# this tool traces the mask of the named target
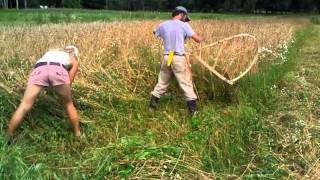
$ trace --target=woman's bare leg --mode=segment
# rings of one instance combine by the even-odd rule
[[[21,102],[19,106],[13,115],[9,123],[7,131],[7,135],[9,136],[13,136],[13,135],[23,120],[24,117],[27,112],[29,112],[33,105],[36,98],[39,94],[43,88],[43,86],[35,85],[28,85],[26,89],[23,97]]]
[[[55,88],[58,94],[63,102],[68,114],[69,118],[70,121],[73,127],[75,136],[79,137],[81,134],[79,123],[79,117],[76,109],[73,103],[71,93],[71,89],[70,85],[66,85],[68,84],[64,85],[55,86]]]

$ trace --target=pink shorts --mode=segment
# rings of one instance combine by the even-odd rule
[[[32,70],[28,82],[29,86],[31,84],[35,85],[48,86],[56,86],[66,84],[70,84],[70,79],[67,70],[62,67],[63,66],[49,65],[42,65],[44,66],[40,66]]]

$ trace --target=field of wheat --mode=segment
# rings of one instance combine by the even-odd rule
[[[28,73],[35,61],[43,55],[47,50],[62,47],[69,44],[73,44],[79,47],[81,53],[80,60],[80,71],[79,75],[76,79],[76,84],[86,87],[92,88],[97,91],[102,90],[106,90],[113,94],[123,97],[131,97],[135,92],[147,94],[145,85],[150,85],[154,84],[157,71],[162,55],[162,44],[161,40],[155,37],[152,32],[161,21],[135,21],[131,22],[124,22],[102,23],[102,22],[74,24],[49,24],[37,26],[28,26],[2,27],[0,30],[0,58],[2,62],[2,66],[5,66],[15,59],[20,64],[18,69],[9,67],[3,68],[1,73],[2,79],[14,79],[17,83],[13,83],[2,81],[9,89],[15,89],[28,79]],[[260,56],[265,56],[265,53],[277,56],[277,52],[292,41],[293,34],[297,26],[296,22],[289,20],[262,19],[258,20],[198,20],[191,23],[191,25],[197,33],[205,37],[206,41],[202,44],[209,44],[227,37],[241,33],[247,33],[255,36],[263,52]],[[186,44],[189,54],[198,54],[200,45],[189,40]],[[212,50],[202,56],[215,55],[216,51]],[[192,55],[190,58],[193,63],[197,63]],[[199,72],[195,72],[195,75],[204,76]],[[3,76],[10,76],[11,78],[3,78]],[[204,68],[200,71],[207,71]]]

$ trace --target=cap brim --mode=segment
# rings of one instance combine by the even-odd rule
[[[186,22],[192,21],[191,20],[188,15],[185,19],[185,23]]]

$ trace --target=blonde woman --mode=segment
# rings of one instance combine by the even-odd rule
[[[79,51],[77,47],[73,46],[68,46],[61,50],[50,50],[43,55],[37,62],[34,66],[29,78],[26,90],[19,106],[16,110],[11,119],[8,126],[7,135],[9,140],[14,134],[16,130],[22,122],[25,115],[32,107],[37,97],[41,91],[45,87],[53,87],[61,99],[65,107],[76,137],[80,137],[81,133],[79,125],[79,117],[76,109],[74,105],[72,100],[71,85],[73,81],[78,70],[78,61]]]

